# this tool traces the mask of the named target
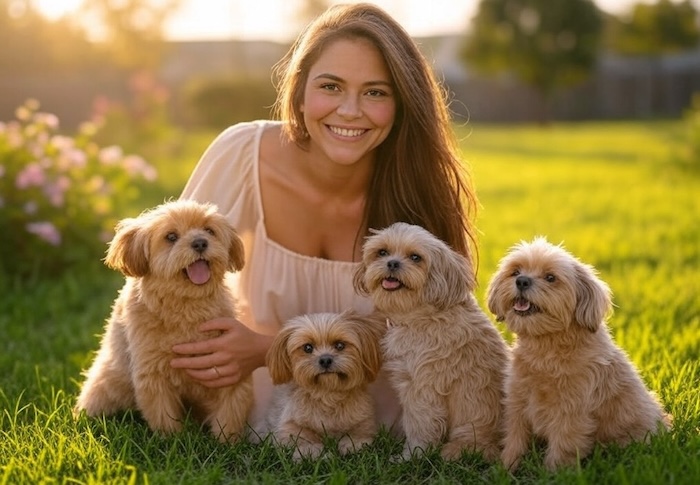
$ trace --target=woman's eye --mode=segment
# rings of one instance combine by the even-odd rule
[[[423,258],[420,255],[416,254],[412,254],[410,257],[411,260],[416,263],[421,262]]]
[[[334,348],[339,351],[342,351],[345,347],[346,346],[344,342],[340,341],[339,341],[334,344]]]
[[[332,91],[336,91],[339,89],[337,85],[335,84],[323,84],[319,87],[323,90]]]
[[[302,348],[303,351],[308,354],[312,353],[314,349],[313,345],[309,344],[305,344]]]
[[[550,283],[552,283],[557,280],[556,279],[555,275],[551,274],[547,274],[545,277],[545,280]]]
[[[373,89],[368,91],[367,90],[367,95],[371,97],[379,97],[386,96],[386,94],[384,91],[375,89]]]
[[[172,232],[171,232],[166,235],[166,240],[173,243],[177,241],[178,240],[178,236],[176,233]]]

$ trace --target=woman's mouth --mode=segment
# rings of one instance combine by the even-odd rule
[[[364,134],[370,130],[362,129],[352,129],[337,127],[338,126],[327,125],[327,126],[331,132],[339,136],[350,138],[355,138],[360,136]]]

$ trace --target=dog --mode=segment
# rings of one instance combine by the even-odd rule
[[[377,431],[373,400],[367,386],[375,380],[381,368],[381,352],[380,341],[384,325],[349,310],[341,313],[317,313],[298,316],[287,321],[275,337],[266,357],[266,363],[275,387],[267,418],[267,428],[280,445],[295,447],[293,458],[298,461],[304,458],[318,458],[323,452],[325,438],[337,439],[338,450],[342,455],[358,450],[372,442]]]
[[[530,242],[522,242],[514,246],[502,260],[487,289],[487,301],[490,311],[516,335],[512,364],[506,379],[505,432],[502,461],[508,469],[515,470],[528,450],[532,434],[547,441],[544,464],[550,470],[575,464],[591,452],[596,442],[624,445],[670,427],[671,417],[664,412],[656,396],[647,390],[637,371],[622,349],[614,343],[605,325],[605,320],[612,310],[611,291],[592,266],[583,263],[560,246],[555,246],[541,236]]]
[[[133,218],[124,219],[118,223],[105,259],[106,265],[125,274],[126,281],[113,306],[99,350],[85,377],[74,411],[77,415],[83,410],[88,416],[111,415],[121,410],[137,409],[152,430],[166,434],[181,430],[185,413],[189,411],[210,428],[221,442],[233,442],[241,436],[253,401],[252,382],[249,378],[237,385],[218,389],[206,388],[188,377],[182,370],[170,368],[169,362],[174,356],[171,350],[173,344],[205,338],[196,328],[203,322],[218,317],[236,317],[236,301],[224,283],[225,272],[241,270],[244,264],[243,245],[235,230],[213,205],[186,200],[178,200],[164,203]]]
[[[509,356],[509,348],[498,330],[477,303],[473,293],[476,282],[470,261],[421,226],[398,222],[371,234],[363,244],[362,260],[352,278],[357,293],[370,296],[377,311],[386,319],[387,329],[382,343],[386,369],[391,383],[397,392],[402,408],[401,422],[406,439],[401,458],[406,459],[423,454],[428,448],[442,446],[440,455],[449,460],[458,459],[464,451],[481,453],[489,461],[497,459],[500,453],[503,382]]]

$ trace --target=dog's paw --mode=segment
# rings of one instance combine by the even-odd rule
[[[551,449],[546,452],[544,460],[544,466],[548,471],[552,472],[564,467],[570,467],[575,466],[578,462],[578,453],[574,452],[570,453],[555,452]]]
[[[343,436],[338,442],[338,452],[342,455],[359,451],[362,448],[369,445],[372,441],[370,439],[360,438],[356,438],[354,439],[348,436]]]
[[[444,460],[451,461],[456,460],[460,458],[464,449],[460,443],[456,442],[449,442],[444,444],[441,450],[441,455]]]
[[[322,443],[307,443],[299,443],[295,449],[292,457],[295,462],[301,461],[304,459],[316,459],[320,457],[323,453],[324,447]]]
[[[508,470],[512,472],[516,470],[519,466],[523,455],[511,449],[505,448],[501,454],[501,461],[504,467]]]

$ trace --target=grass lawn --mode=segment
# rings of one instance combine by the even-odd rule
[[[471,455],[451,464],[442,461],[436,452],[407,463],[394,463],[391,458],[402,446],[383,432],[369,449],[344,459],[333,453],[322,461],[291,462],[291,452],[264,444],[222,445],[190,423],[179,436],[156,437],[134,413],[96,420],[73,419],[71,413],[82,368],[88,365],[122,278],[97,262],[75,270],[58,281],[34,281],[23,284],[0,278],[0,484],[31,483],[113,483],[188,484],[237,483],[427,483],[700,484],[700,160],[695,170],[675,161],[683,128],[675,122],[555,124],[551,127],[466,125],[458,128],[465,159],[469,161],[481,202],[479,218],[480,238],[479,300],[482,304],[486,285],[499,260],[513,243],[542,234],[566,247],[584,261],[594,265],[614,292],[615,312],[609,322],[613,336],[639,368],[648,386],[656,391],[676,420],[673,431],[646,444],[635,444],[627,448],[598,448],[580,467],[549,474],[541,466],[542,450],[534,448],[514,476]],[[163,193],[147,194],[143,208],[157,203],[165,196],[176,196],[195,160],[181,161],[164,182]],[[198,136],[186,153],[199,153],[212,136]]]

